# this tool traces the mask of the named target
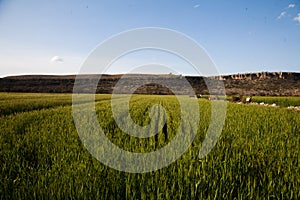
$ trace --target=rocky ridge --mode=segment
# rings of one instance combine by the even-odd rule
[[[88,93],[96,91],[98,93],[112,93],[113,91],[119,93],[157,94],[173,94],[174,91],[180,94],[188,94],[190,91],[185,82],[186,79],[192,87],[196,94],[201,94],[218,93],[219,88],[224,84],[227,95],[267,96],[300,96],[300,73],[290,72],[259,72],[255,73],[236,74],[217,76],[206,77],[194,76],[184,76],[171,74],[159,75],[132,74],[126,75],[101,75],[101,80],[98,82],[100,75],[95,74],[91,75],[81,75],[77,77],[77,82],[80,86],[78,92],[84,92]],[[59,76],[51,75],[24,75],[22,76],[13,76],[0,78],[0,92],[34,92],[67,93],[72,93],[76,75]],[[207,87],[211,83],[217,84],[214,91],[209,91]],[[121,78],[123,84],[117,84]],[[171,88],[165,86],[172,86]]]

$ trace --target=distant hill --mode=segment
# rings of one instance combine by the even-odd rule
[[[205,81],[215,80],[216,81],[223,81],[227,95],[238,95],[261,96],[300,96],[300,73],[288,72],[261,72],[257,73],[237,74],[209,77],[189,76],[184,76],[186,78],[197,94],[208,94],[208,90]],[[0,92],[30,92],[65,93],[69,93],[73,92],[73,87],[76,75],[66,75],[62,76],[50,75],[25,75],[21,76],[11,76],[3,78],[0,78]],[[177,91],[185,92],[185,88],[182,87],[183,76],[170,74],[166,75],[153,75],[131,74],[123,77],[122,79],[126,84],[121,85],[118,91],[120,93],[133,93],[131,92],[142,94],[172,94],[171,90],[157,83],[164,83],[166,82],[172,84]],[[112,93],[117,83],[123,75],[107,75],[105,74],[101,76],[101,80],[98,84],[96,91],[98,93]],[[90,88],[100,75],[87,75],[79,75],[78,77],[83,86],[80,92],[91,92]],[[135,87],[144,81],[150,79],[154,82],[150,83],[137,88]]]

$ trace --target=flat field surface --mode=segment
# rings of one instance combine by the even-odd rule
[[[179,159],[170,165],[157,171],[139,174],[122,172],[108,167],[97,160],[86,150],[77,133],[72,114],[72,94],[46,94],[0,93],[0,199],[50,199],[170,199],[300,199],[300,112],[295,110],[289,110],[283,107],[270,107],[242,104],[227,103],[227,110],[225,123],[220,137],[216,145],[206,157],[199,159],[198,154],[210,123],[211,109],[211,102],[203,99],[198,99],[200,118],[197,134],[192,144]],[[149,108],[156,103],[161,104],[166,110],[167,114],[166,125],[156,136],[140,139],[125,134],[118,126],[113,117],[110,105],[110,95],[98,95],[96,97],[95,105],[97,118],[107,137],[116,145],[128,151],[137,152],[152,152],[168,144],[175,136],[178,129],[189,130],[189,127],[180,127],[180,106],[175,96],[133,95],[130,101],[130,115],[135,123],[143,126],[149,123]],[[299,98],[293,97],[290,102],[299,102]],[[283,106],[287,104],[288,98],[284,98]],[[193,101],[187,97],[186,101]],[[123,102],[121,97],[118,101]]]

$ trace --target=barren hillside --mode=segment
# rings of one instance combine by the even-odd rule
[[[209,94],[205,82],[205,81],[214,80],[221,81],[224,83],[227,95],[250,95],[255,96],[259,95],[278,96],[300,96],[300,73],[284,72],[261,72],[259,73],[238,74],[210,77],[188,76],[185,77],[191,85],[197,94]],[[0,92],[42,92],[69,93],[73,92],[73,87],[76,75],[57,76],[53,75],[25,75],[23,76],[13,76],[2,78],[0,80]],[[131,93],[133,92],[143,94],[171,94],[172,92],[161,84],[156,83],[165,83],[172,84],[176,90],[185,93],[186,88],[182,87],[184,78],[179,75],[153,75],[131,74],[122,78],[123,83],[119,89],[119,93]],[[117,83],[123,75],[102,75],[101,80],[98,84],[96,91],[98,93],[112,93]],[[80,75],[79,78],[83,86],[82,88],[82,92],[92,92],[91,86],[99,77],[99,75]],[[153,80],[153,83],[149,83],[136,89],[136,86],[149,79]]]

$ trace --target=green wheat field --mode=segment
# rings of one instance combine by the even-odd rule
[[[97,160],[86,150],[77,133],[72,114],[72,94],[41,94],[19,93],[0,93],[0,199],[152,199],[274,199],[300,199],[300,112],[286,108],[291,105],[300,106],[300,97],[254,97],[253,101],[269,103],[276,103],[280,107],[272,107],[244,104],[227,103],[227,110],[225,124],[217,144],[205,158],[199,159],[198,155],[210,121],[211,101],[204,99],[198,99],[200,116],[197,135],[189,148],[182,156],[169,166],[156,171],[138,174],[122,172],[108,167]],[[144,139],[135,138],[124,133],[118,127],[114,120],[110,106],[111,95],[98,94],[95,99],[96,111],[99,122],[107,137],[116,145],[126,150],[134,152],[151,152],[164,146],[170,142],[175,135],[180,121],[180,108],[176,96],[133,95],[130,101],[130,115],[137,124],[146,125],[149,121],[149,108],[156,103],[163,105],[167,112],[167,122],[163,129],[155,136]]]

